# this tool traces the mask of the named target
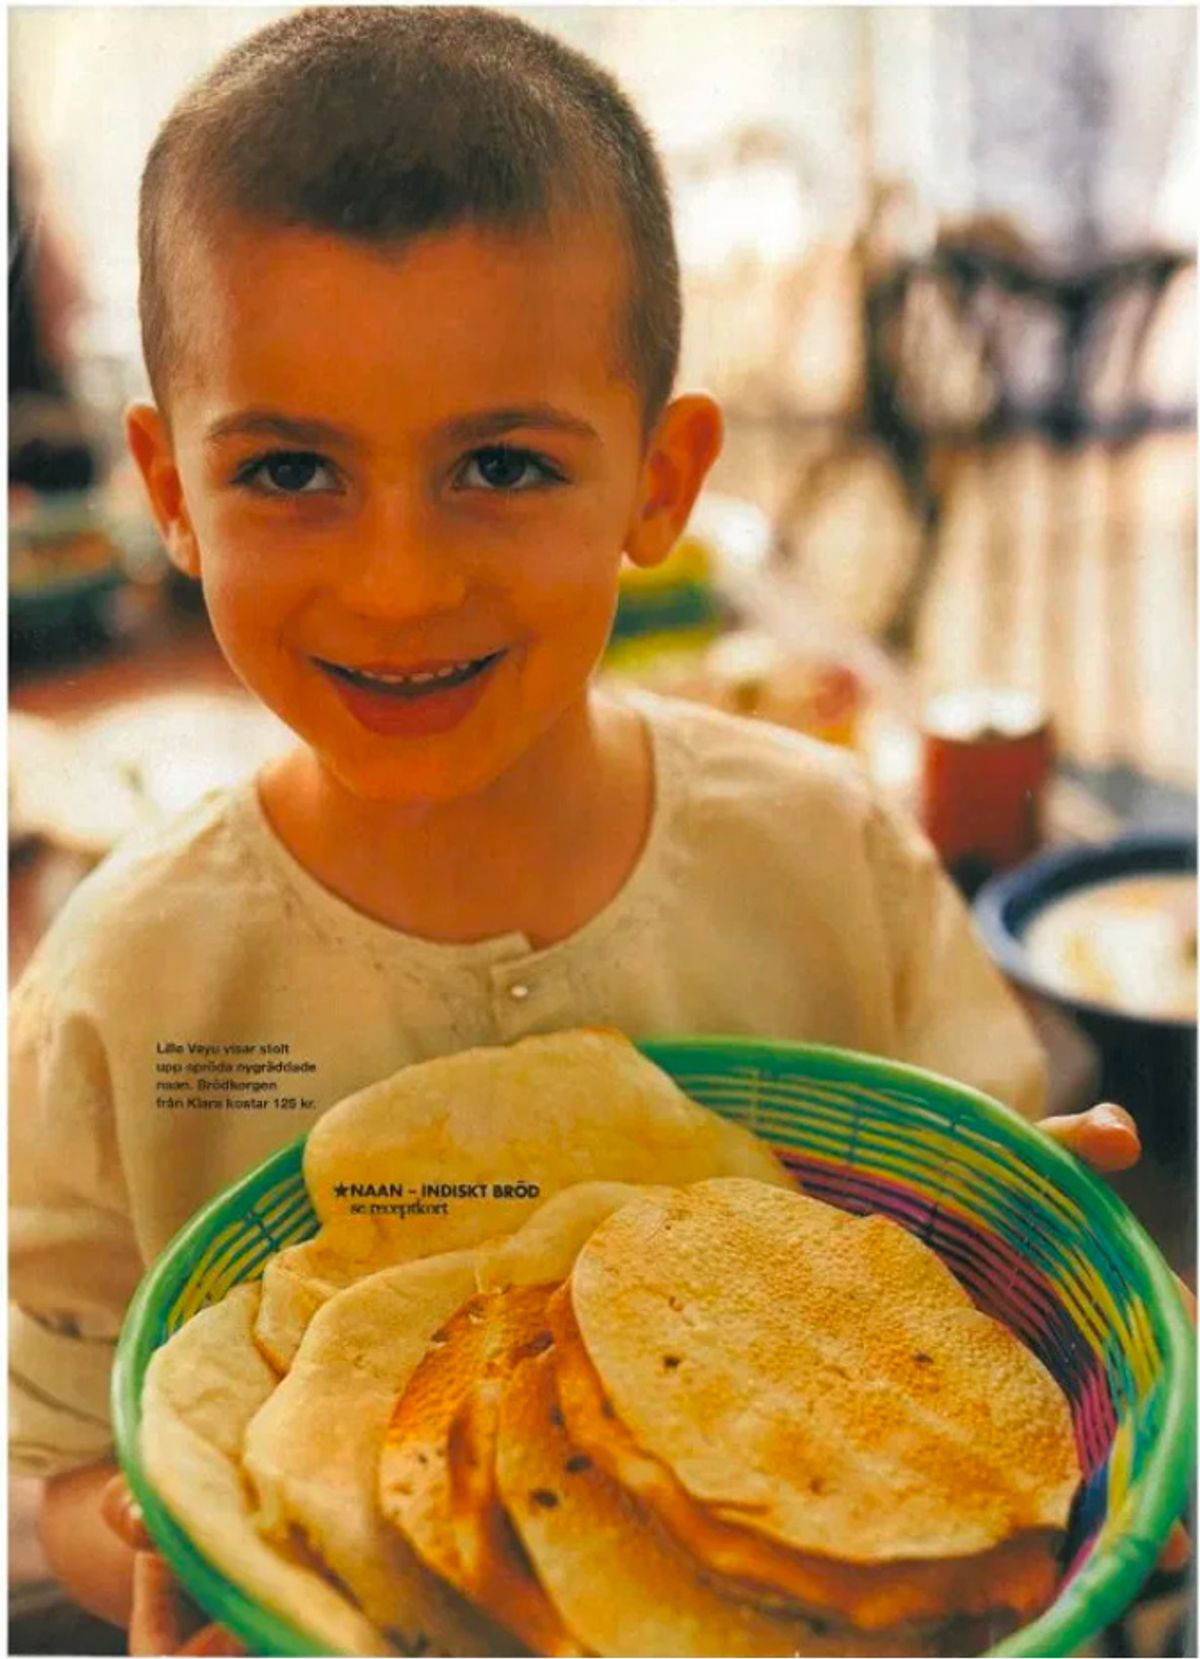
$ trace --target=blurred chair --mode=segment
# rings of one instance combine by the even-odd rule
[[[822,452],[802,454],[781,514],[781,532],[799,566],[820,558],[847,585],[847,565],[858,568],[862,622],[913,663],[928,684],[996,678],[1037,692],[1052,708],[1069,751],[1097,763],[1144,760],[1152,771],[1190,781],[1192,739],[1186,728],[1194,659],[1194,384],[1177,367],[1195,356],[1189,326],[1195,261],[1184,251],[1151,248],[1068,272],[1046,268],[1007,224],[991,221],[944,231],[915,257],[895,252],[878,228],[895,204],[884,192],[861,242],[864,380],[861,412]],[[883,553],[864,545],[812,554],[812,525],[836,516],[830,503],[885,499],[882,475],[893,478],[888,514],[876,516]],[[897,576],[894,546],[908,550]]]

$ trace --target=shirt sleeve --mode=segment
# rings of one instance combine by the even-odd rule
[[[869,830],[884,927],[892,957],[896,1058],[965,1083],[997,1099],[1031,1121],[1045,1114],[1047,1084],[1045,1058],[1031,1026],[977,934],[970,911],[940,865],[937,855],[917,827],[877,804]]]
[[[109,1385],[116,1340],[125,1309],[144,1268],[132,1226],[118,1152],[108,1067],[101,1035],[88,1015],[57,1006],[33,964],[11,998],[9,1042],[9,1187],[10,1191],[9,1446],[13,1472],[46,1477],[102,1460],[111,1450]]]

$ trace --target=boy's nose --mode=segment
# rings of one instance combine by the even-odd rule
[[[467,585],[461,563],[419,507],[396,498],[382,501],[360,519],[352,545],[346,547],[338,582],[339,596],[344,605],[361,615],[395,621],[458,608],[466,597]]]

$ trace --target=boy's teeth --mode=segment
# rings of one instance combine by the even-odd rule
[[[365,678],[375,679],[387,684],[424,683],[448,677],[461,672],[473,664],[469,661],[452,664],[437,670],[423,671],[407,674],[364,674]]]
[[[494,659],[489,656],[478,659],[467,659],[432,669],[401,673],[374,672],[329,664],[340,674],[351,681],[364,686],[374,685],[400,691],[410,690],[414,693],[444,683],[460,683],[482,671]]]

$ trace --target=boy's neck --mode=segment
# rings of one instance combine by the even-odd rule
[[[405,933],[443,942],[471,942],[513,932],[526,935],[537,948],[576,932],[615,896],[634,867],[649,830],[655,788],[648,735],[637,712],[589,694],[566,711],[533,749],[482,793],[434,807],[370,801],[349,794],[308,749],[298,749],[267,769],[259,781],[260,798],[273,828],[290,852],[319,882],[358,910]]]

